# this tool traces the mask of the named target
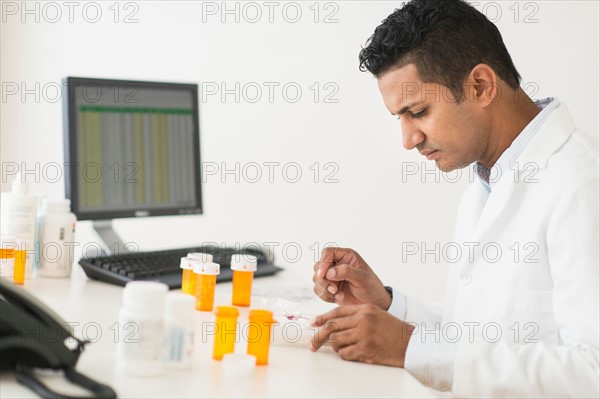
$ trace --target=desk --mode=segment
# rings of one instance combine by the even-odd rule
[[[122,298],[122,288],[87,279],[81,268],[76,266],[70,279],[53,279],[37,277],[26,281],[25,288],[36,295],[68,322],[73,324],[76,337],[92,339],[97,342],[88,345],[80,357],[77,370],[101,382],[109,384],[121,398],[178,397],[406,397],[435,397],[434,392],[422,385],[406,371],[402,369],[344,361],[330,348],[323,348],[315,354],[303,345],[272,345],[269,365],[256,368],[252,376],[234,381],[229,380],[224,376],[221,363],[211,359],[212,339],[202,339],[200,332],[202,321],[212,320],[212,314],[207,312],[197,312],[196,340],[194,366],[190,371],[164,371],[159,377],[137,378],[120,375],[116,370],[116,324]],[[281,289],[285,284],[297,286],[299,281],[310,282],[310,276],[296,266],[271,277],[255,279],[254,285],[257,291],[273,288]],[[35,397],[32,392],[18,384],[12,374],[4,373],[0,377],[0,397],[5,398]],[[231,283],[222,283],[217,286],[216,304],[230,304]],[[43,379],[52,387],[58,389],[73,389],[56,376],[50,376]],[[312,311],[325,311],[332,305],[316,300],[310,304]],[[245,352],[243,345],[237,343],[236,352]],[[247,309],[242,309],[240,319],[247,316]],[[253,298],[253,305],[261,298]]]

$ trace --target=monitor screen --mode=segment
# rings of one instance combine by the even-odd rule
[[[65,82],[68,92],[64,97],[65,145],[65,159],[67,167],[66,194],[71,200],[73,211],[81,221],[143,216],[189,214],[202,213],[199,138],[198,90],[197,84],[166,83],[67,77]]]

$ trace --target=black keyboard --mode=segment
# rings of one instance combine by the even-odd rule
[[[113,284],[124,286],[127,282],[135,280],[158,281],[166,284],[172,289],[181,287],[181,278],[180,259],[190,253],[208,253],[213,255],[213,262],[220,264],[220,273],[217,277],[217,282],[232,281],[232,272],[230,268],[231,257],[235,254],[245,254],[257,256],[257,270],[254,275],[256,277],[272,275],[283,269],[274,265],[261,250],[251,248],[239,249],[206,246],[205,247],[182,248],[170,250],[150,252],[137,252],[114,255],[82,258],[79,262],[88,277],[94,279]]]

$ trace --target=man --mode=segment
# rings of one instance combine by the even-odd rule
[[[324,300],[341,305],[312,321],[320,330],[311,343],[316,351],[328,339],[342,359],[402,367],[435,389],[451,391],[456,396],[598,396],[599,392],[599,203],[598,142],[575,128],[565,105],[556,99],[533,102],[519,86],[520,77],[496,27],[470,5],[458,0],[414,0],[394,12],[378,27],[360,54],[361,68],[374,74],[387,109],[400,120],[404,148],[415,149],[445,172],[472,165],[479,177],[467,187],[459,207],[454,240],[445,301],[442,307],[429,306],[384,285],[368,265],[353,249],[327,248],[315,266],[314,290]]]

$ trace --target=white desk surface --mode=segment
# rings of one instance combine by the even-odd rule
[[[201,333],[201,322],[214,320],[211,312],[196,312],[196,340],[194,364],[192,370],[176,371],[169,370],[156,377],[144,378],[120,375],[116,368],[116,349],[115,328],[122,299],[122,287],[107,284],[87,279],[79,266],[75,266],[70,279],[54,279],[38,277],[27,280],[24,287],[46,303],[68,323],[77,323],[74,330],[77,337],[93,339],[98,335],[97,342],[88,345],[80,357],[77,370],[100,382],[110,385],[121,398],[241,397],[436,397],[434,392],[421,384],[403,369],[344,361],[330,348],[323,348],[314,354],[306,346],[298,344],[271,345],[269,365],[257,367],[251,376],[233,381],[223,374],[221,362],[212,360],[212,337],[204,339]],[[310,271],[300,270],[296,267],[287,269],[275,276],[257,278],[254,282],[255,291],[265,292],[272,288],[280,291],[286,287],[311,287]],[[18,384],[12,374],[4,372],[0,377],[0,398],[16,398],[37,397],[31,391]],[[231,292],[231,283],[222,283],[217,285],[215,305],[229,305]],[[76,392],[60,377],[51,375],[44,377],[43,381],[53,388],[72,393]],[[308,300],[303,309],[310,307],[310,313],[316,314],[329,309],[332,305],[316,300]],[[259,303],[265,303],[265,298],[253,297],[252,307]],[[236,343],[236,352],[245,352],[244,342]],[[240,322],[247,316],[247,309],[241,309]]]

